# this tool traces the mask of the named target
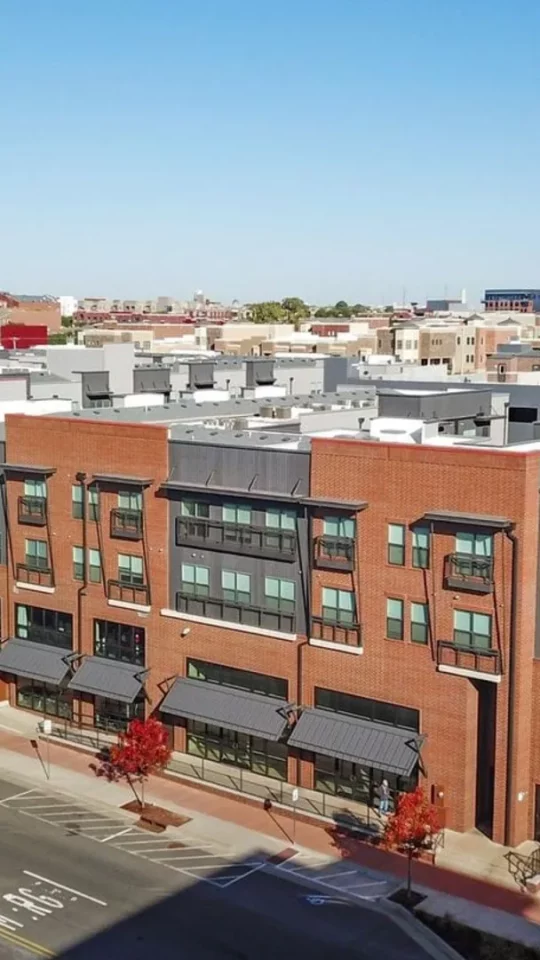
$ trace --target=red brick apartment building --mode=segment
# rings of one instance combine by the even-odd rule
[[[117,422],[112,418],[7,416],[3,472],[3,524],[0,588],[2,629],[0,668],[4,698],[21,708],[52,716],[55,722],[117,729],[133,716],[154,713],[167,723],[175,750],[213,763],[239,766],[274,783],[280,780],[350,800],[373,802],[381,779],[387,776],[393,789],[408,789],[420,780],[445,809],[447,826],[462,831],[478,826],[499,842],[518,843],[539,833],[540,780],[539,487],[540,452],[432,447],[342,439],[313,439],[309,446],[270,443],[268,435],[213,434],[141,423]]]

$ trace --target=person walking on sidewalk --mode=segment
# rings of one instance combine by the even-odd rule
[[[389,814],[390,800],[390,791],[387,779],[383,779],[380,787],[379,796],[379,810],[380,814],[385,816]]]

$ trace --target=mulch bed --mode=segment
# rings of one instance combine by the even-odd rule
[[[159,806],[151,804],[146,804],[142,807],[137,801],[134,800],[122,805],[121,809],[138,814],[140,818],[140,825],[145,827],[145,829],[162,830],[168,826],[175,827],[179,827],[189,822],[192,818],[178,814]]]
[[[389,897],[388,899],[401,905],[408,909],[412,910],[424,900],[426,899],[426,896],[412,889],[408,896],[406,889],[402,887]]]

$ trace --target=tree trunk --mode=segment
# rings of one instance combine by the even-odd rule
[[[145,782],[144,778],[141,778],[141,806],[144,811],[145,801],[145,796],[144,792]]]
[[[412,886],[412,864],[413,850],[410,845],[408,848],[407,873],[407,898],[408,902],[411,898]]]
[[[142,809],[143,803],[141,799],[137,793],[131,776],[127,775],[126,778],[128,783],[134,794],[136,800],[140,809]]]

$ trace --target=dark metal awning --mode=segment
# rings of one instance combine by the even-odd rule
[[[288,723],[285,711],[286,703],[280,699],[228,688],[207,682],[186,678],[178,678],[160,705],[160,711],[188,719],[197,720],[266,739],[276,741],[280,739]]]
[[[0,649],[0,671],[31,679],[35,679],[55,685],[62,683],[70,669],[70,661],[74,658],[74,654],[56,647],[21,639],[14,638],[6,641]]]
[[[123,483],[132,486],[146,487],[152,484],[153,480],[149,478],[142,478],[126,475],[95,474],[92,478],[94,482],[117,485]]]
[[[160,485],[160,489],[165,491],[193,493],[201,493],[211,495],[225,496],[234,498],[282,502],[293,505],[297,503],[302,505],[302,499],[292,494],[245,488],[239,488],[216,485],[210,485],[183,481],[167,480]]]
[[[139,666],[103,658],[91,656],[87,656],[82,662],[68,685],[70,689],[96,696],[101,696],[131,704],[140,693],[145,677],[148,672]]]
[[[410,775],[419,759],[419,753],[424,737],[411,731],[393,727],[387,727],[379,723],[331,713],[316,708],[308,708],[303,711],[288,741],[290,746],[378,768],[385,772],[406,776]]]
[[[323,508],[335,510],[342,510],[350,512],[356,512],[361,511],[367,508],[369,502],[363,501],[353,501],[334,499],[322,496],[321,497],[313,496],[303,498],[302,502],[307,505],[319,508]]]
[[[504,529],[512,526],[512,521],[507,518],[498,517],[480,514],[472,514],[460,512],[443,510],[441,511],[432,511],[425,514],[422,519],[428,521],[446,523],[462,523],[474,526],[480,526],[493,529]]]
[[[0,466],[5,473],[21,473],[29,475],[44,476],[51,475],[56,472],[56,468],[49,466],[41,466],[30,464],[13,464],[3,463]]]

